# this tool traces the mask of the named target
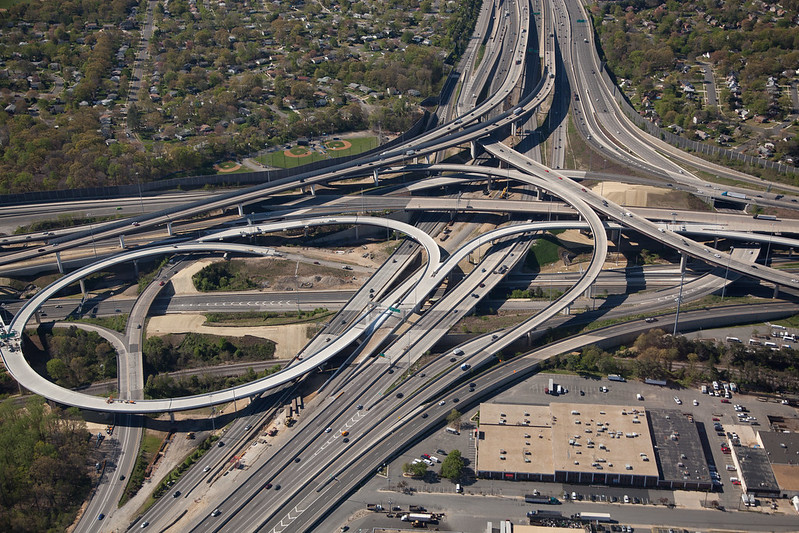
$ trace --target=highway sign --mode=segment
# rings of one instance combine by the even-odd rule
[[[400,313],[400,309],[399,309],[392,307],[389,306],[388,309],[389,311],[397,313]]]

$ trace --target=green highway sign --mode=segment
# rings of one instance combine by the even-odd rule
[[[388,309],[389,311],[397,313],[400,313],[400,310],[396,308],[392,307],[389,306]]]

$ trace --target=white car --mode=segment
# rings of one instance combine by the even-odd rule
[[[681,399],[675,396],[674,399],[675,403],[679,405],[683,404],[682,403]]]
[[[693,405],[696,406],[700,405],[699,404],[698,400],[694,399],[693,401]]]

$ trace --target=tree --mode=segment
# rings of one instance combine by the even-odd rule
[[[460,429],[460,421],[462,414],[458,411],[456,409],[452,409],[448,415],[446,420],[448,425],[457,428],[455,429]]]
[[[459,450],[452,450],[447,456],[442,463],[441,470],[441,476],[454,481],[460,480],[465,466],[465,463]]]
[[[403,464],[402,469],[404,474],[407,474],[413,477],[424,477],[427,472],[427,466],[424,462],[420,462],[414,463],[407,463]]]

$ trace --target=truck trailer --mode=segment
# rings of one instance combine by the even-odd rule
[[[578,512],[573,517],[580,520],[592,522],[599,522],[606,523],[611,522],[611,515],[608,513],[586,512]]]
[[[409,513],[405,514],[401,517],[401,521],[410,522],[430,523],[434,521],[434,515],[427,513]]]

